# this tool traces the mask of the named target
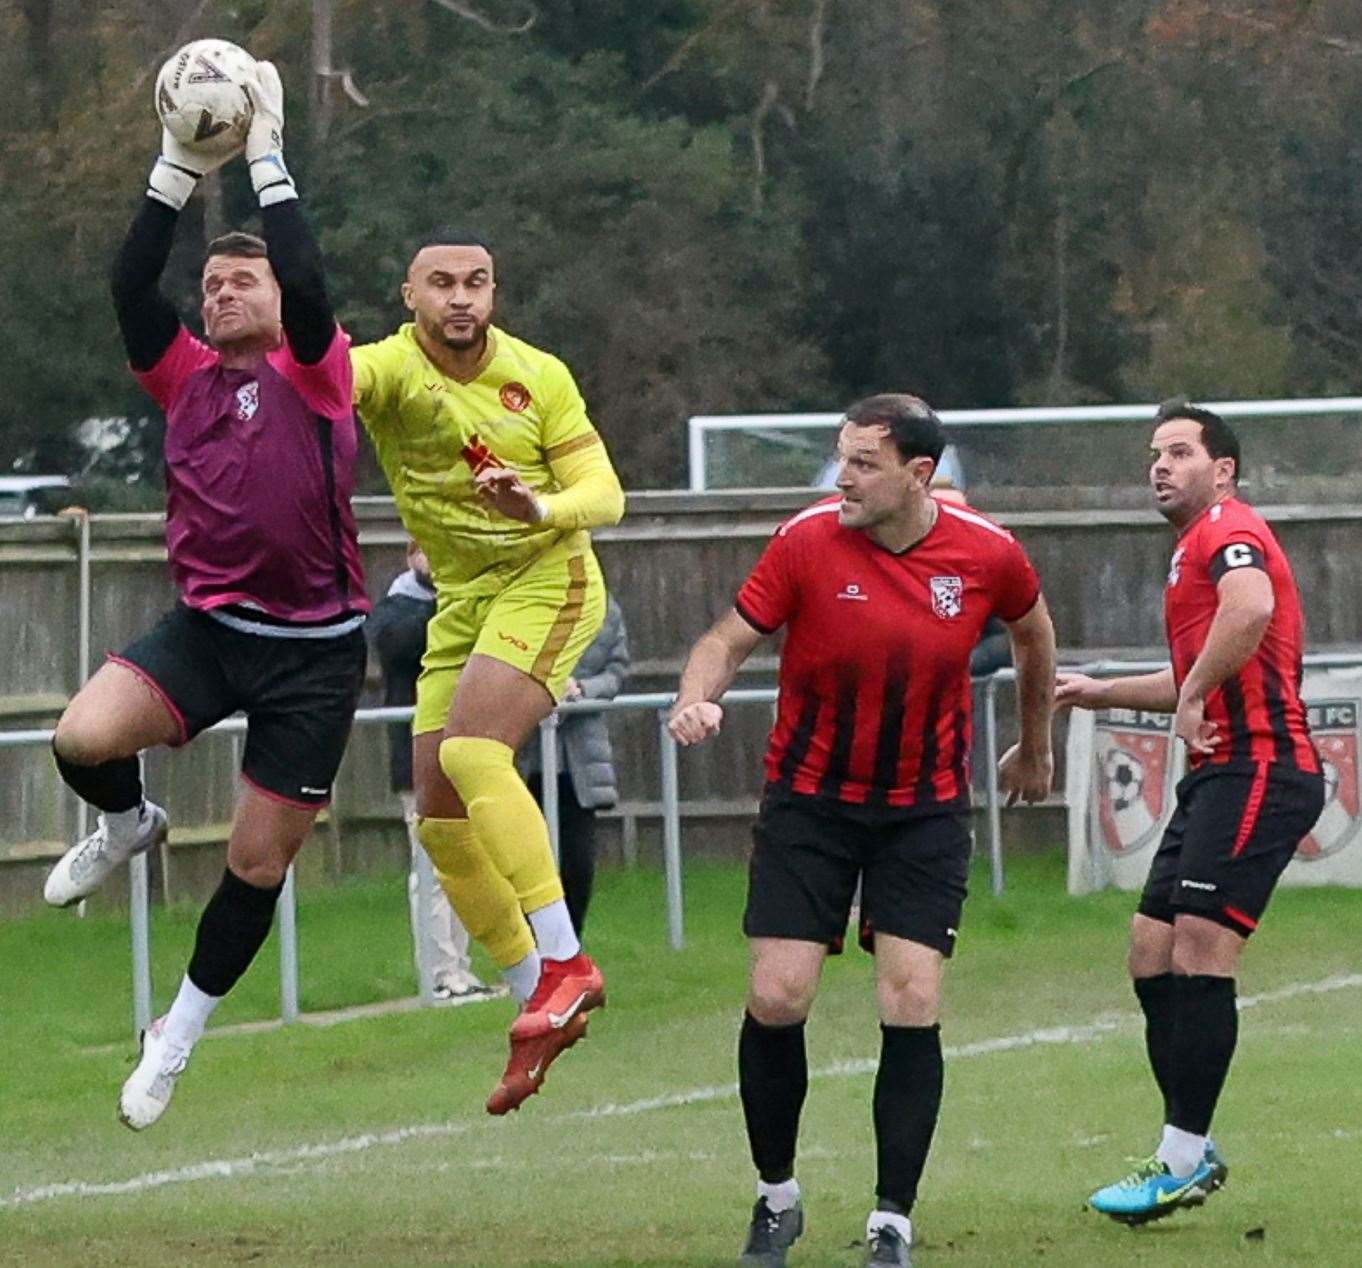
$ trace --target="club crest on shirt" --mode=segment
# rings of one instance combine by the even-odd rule
[[[929,579],[929,584],[934,614],[943,619],[952,619],[961,615],[963,608],[963,582],[960,576],[934,576]]]
[[[531,403],[531,395],[527,387],[516,381],[509,381],[502,385],[499,391],[499,399],[504,408],[515,413],[523,412]]]
[[[1166,583],[1168,587],[1176,586],[1180,577],[1180,567],[1185,551],[1185,547],[1178,547],[1174,552],[1171,559]]]
[[[249,421],[257,411],[259,403],[259,381],[253,381],[239,388],[236,393],[237,409],[237,416],[240,421]]]

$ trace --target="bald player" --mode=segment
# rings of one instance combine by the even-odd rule
[[[413,257],[400,293],[413,318],[386,340],[352,349],[356,406],[375,446],[406,527],[428,556],[438,596],[417,689],[413,750],[419,836],[459,918],[498,964],[521,1009],[511,1028],[509,1065],[487,1103],[489,1113],[504,1114],[538,1091],[550,1063],[585,1032],[588,1013],[606,1002],[603,976],[581,947],[569,917],[542,813],[514,766],[514,755],[560,699],[573,667],[602,624],[607,596],[588,530],[620,520],[625,505],[620,485],[571,374],[563,362],[492,325],[496,267],[486,242],[476,235],[450,229],[428,238]]]

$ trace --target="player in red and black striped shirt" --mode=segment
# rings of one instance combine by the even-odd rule
[[[938,1016],[942,966],[953,949],[965,892],[969,853],[970,655],[988,618],[995,614],[1009,625],[1019,676],[1023,741],[1004,758],[1000,779],[1009,796],[1039,801],[1049,792],[1052,772],[1049,720],[1055,638],[1034,570],[1014,537],[985,517],[932,497],[927,490],[945,440],[935,413],[915,396],[870,397],[849,409],[839,439],[839,496],[809,507],[781,526],[737,596],[736,605],[695,646],[684,671],[670,726],[677,740],[690,745],[718,731],[723,712],[716,702],[762,637],[784,627],[778,714],[766,757],[767,786],[755,832],[744,932],[751,938],[753,965],[739,1055],[741,1091],[753,1157],[761,1179],[743,1264],[780,1265],[803,1224],[794,1164],[798,1119],[807,1082],[803,1029],[826,953],[840,945],[858,880],[876,962],[883,1045],[873,1102],[879,1164],[876,1205],[866,1228],[875,1264],[907,1264],[911,1210],[938,1113],[943,1078]]]
[[[1255,928],[1282,871],[1320,814],[1324,800],[1323,776],[1299,693],[1302,670],[1303,622],[1294,576],[1276,538],[1260,515],[1237,498],[1240,445],[1230,428],[1213,412],[1175,401],[1160,409],[1151,445],[1150,480],[1159,510],[1178,532],[1165,592],[1165,615],[1172,665],[1158,673],[1102,682],[1079,675],[1061,675],[1056,695],[1058,705],[1176,711],[1175,730],[1188,746],[1190,772],[1178,786],[1176,807],[1153,863],[1132,929],[1130,967],[1145,1016],[1148,1056],[1164,1101],[1164,1132],[1157,1151],[1131,1178],[1093,1194],[1092,1206],[1125,1222],[1142,1222],[1200,1202],[1224,1180],[1225,1166],[1206,1137],[1237,1039],[1235,976],[1244,942]]]

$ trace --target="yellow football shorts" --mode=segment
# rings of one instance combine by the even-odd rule
[[[574,546],[570,551],[552,547],[517,574],[498,593],[478,595],[439,594],[436,612],[427,626],[427,646],[418,680],[413,735],[443,730],[460,674],[473,653],[493,657],[517,668],[544,685],[557,702],[573,669],[602,626],[606,609],[606,588],[594,552]]]

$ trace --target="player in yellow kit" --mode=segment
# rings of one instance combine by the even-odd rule
[[[414,319],[384,341],[352,349],[356,406],[376,448],[405,525],[429,558],[438,596],[417,689],[413,747],[419,835],[461,921],[497,961],[522,1009],[511,1027],[511,1059],[486,1108],[504,1114],[538,1090],[550,1062],[585,1033],[588,1012],[605,1003],[604,977],[581,948],[567,912],[542,813],[514,767],[513,756],[552,708],[603,619],[606,593],[587,530],[619,521],[624,509],[620,485],[570,372],[560,360],[492,326],[495,264],[484,241],[452,230],[426,241],[409,266],[401,294]]]

